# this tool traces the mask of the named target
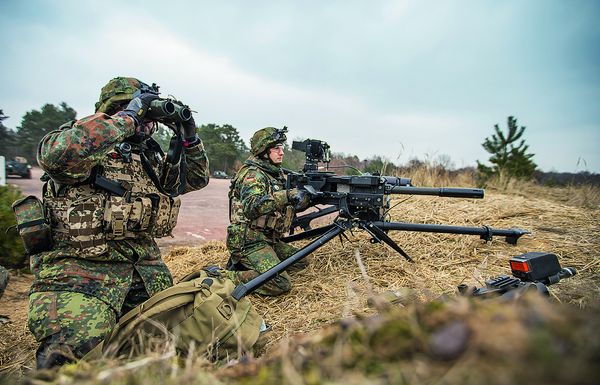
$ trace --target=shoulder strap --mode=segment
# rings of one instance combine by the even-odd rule
[[[172,198],[176,197],[182,194],[185,189],[185,182],[187,171],[187,164],[183,158],[183,143],[178,135],[174,135],[171,139],[166,162],[173,164],[177,164],[179,161],[179,176],[180,184],[177,191],[170,193],[165,190],[162,182],[154,170],[144,150],[140,150],[140,158],[142,166],[144,170],[155,186],[161,193]],[[152,153],[158,153],[162,159],[164,157],[164,153],[158,142],[152,138],[148,138],[145,142],[147,150]]]
[[[193,284],[188,286],[177,285],[158,293],[151,297],[151,298],[134,309],[125,314],[119,321],[117,326],[122,326],[127,323],[135,317],[142,314],[149,309],[150,309],[158,303],[170,297],[185,294],[192,294],[204,290],[204,288],[200,285],[195,285]],[[172,307],[175,307],[181,306],[180,305]]]
[[[151,165],[150,162],[146,156],[146,154],[142,151],[140,154],[140,158],[142,166],[144,170],[155,186],[161,193],[168,196],[172,198],[176,197],[180,195],[180,190],[172,194],[166,191],[163,186]]]
[[[75,123],[78,120],[72,120],[63,124],[57,129],[62,130],[63,130],[72,128]]]
[[[231,180],[230,184],[229,193],[228,193],[230,200],[235,196],[236,196],[236,192],[238,185],[239,182],[245,178],[249,171],[255,170],[259,169],[255,166],[250,164],[245,163],[238,171],[234,178]]]

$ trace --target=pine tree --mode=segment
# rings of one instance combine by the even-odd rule
[[[518,127],[517,120],[512,116],[508,116],[508,132],[505,134],[499,127],[497,123],[494,127],[495,133],[491,138],[487,137],[482,145],[486,151],[493,155],[488,159],[492,166],[487,166],[477,161],[478,167],[479,180],[484,183],[492,177],[498,177],[502,183],[506,183],[513,178],[525,179],[531,177],[537,166],[532,159],[534,155],[528,153],[529,147],[522,138],[526,127],[524,126]]]
[[[19,139],[19,155],[26,157],[30,164],[35,164],[38,145],[43,136],[52,131],[57,129],[60,125],[76,118],[76,111],[63,102],[57,106],[50,104],[46,104],[42,106],[41,110],[33,110],[26,112],[22,119],[21,124],[17,129],[17,135]]]

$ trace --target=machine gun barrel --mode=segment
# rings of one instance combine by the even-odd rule
[[[484,189],[468,188],[455,188],[445,187],[441,188],[425,187],[403,186],[393,186],[385,191],[391,194],[420,195],[430,195],[443,197],[462,198],[469,198],[482,199],[484,196]]]

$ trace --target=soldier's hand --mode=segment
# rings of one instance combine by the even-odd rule
[[[294,206],[296,210],[303,210],[307,208],[311,202],[311,194],[307,190],[295,188],[290,190],[288,194],[290,203]]]
[[[157,94],[149,92],[139,94],[131,100],[124,110],[118,113],[120,115],[124,115],[132,117],[136,121],[136,125],[139,126],[143,123],[143,119],[147,112],[149,108],[152,101],[159,98]]]
[[[189,120],[182,122],[182,133],[184,137],[185,140],[189,141],[193,141],[196,137],[196,124],[193,115]]]

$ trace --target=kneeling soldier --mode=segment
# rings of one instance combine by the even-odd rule
[[[152,101],[158,98],[157,89],[132,78],[119,77],[110,81],[102,90],[95,114],[66,124],[42,138],[38,152],[38,162],[47,175],[43,191],[43,204],[51,230],[51,249],[31,255],[31,269],[35,276],[29,299],[29,327],[40,345],[36,355],[39,368],[52,367],[81,357],[102,340],[123,314],[154,294],[172,286],[172,276],[163,261],[154,238],[170,235],[176,223],[180,203],[179,194],[203,188],[209,182],[208,160],[201,141],[197,136],[193,118],[173,127],[180,130],[178,156],[164,156],[157,142],[150,138],[157,123],[144,118]]]
[[[233,280],[239,282],[247,282],[295,253],[297,249],[280,241],[281,237],[289,231],[291,223],[296,211],[302,211],[310,205],[310,196],[305,190],[285,189],[285,178],[281,166],[284,154],[282,144],[286,141],[285,128],[281,130],[270,126],[257,131],[251,139],[251,155],[245,162],[232,181],[229,194],[230,206],[230,224],[227,234],[227,246],[231,253],[228,269]],[[256,293],[266,295],[279,295],[292,289],[289,274],[284,272],[273,279],[256,291]],[[297,269],[304,268],[307,264],[303,259],[292,266]]]

